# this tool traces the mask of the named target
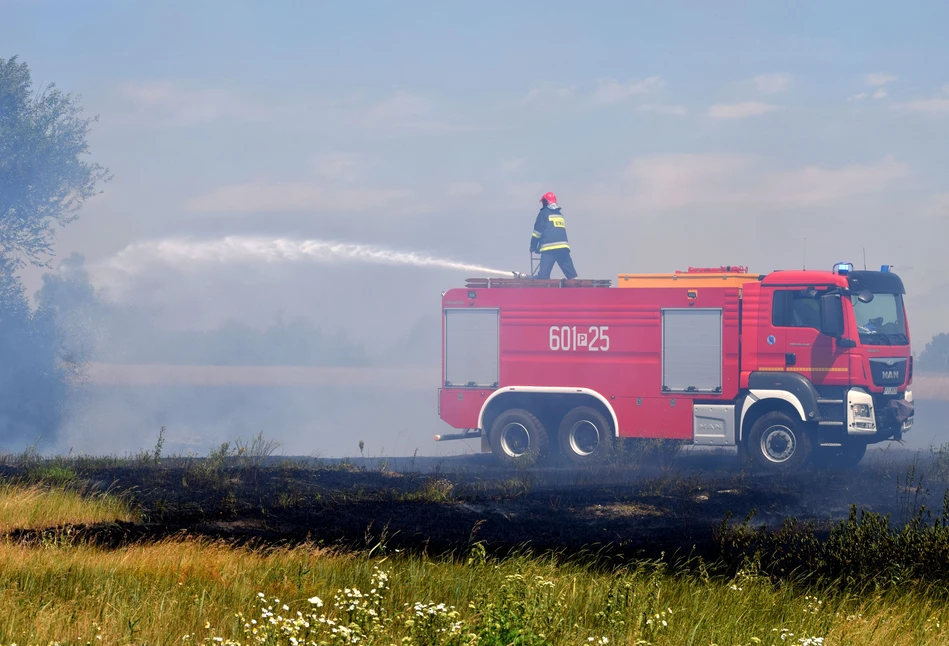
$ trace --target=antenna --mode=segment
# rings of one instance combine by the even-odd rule
[[[806,270],[806,251],[807,253],[806,236],[804,239],[803,265],[803,269]]]
[[[864,271],[865,269],[866,271],[866,255],[865,246],[863,249]]]

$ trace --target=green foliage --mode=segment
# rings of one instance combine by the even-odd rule
[[[530,577],[518,572],[507,576],[498,591],[483,598],[479,607],[483,607],[478,630],[479,644],[486,646],[542,646],[550,642],[551,638],[563,629],[565,605],[563,594],[556,591],[554,582],[539,575]]]
[[[45,483],[56,486],[60,486],[68,484],[76,480],[77,475],[74,469],[65,465],[54,463],[43,463],[37,465],[27,472],[27,480]]]
[[[107,169],[82,159],[89,153],[87,139],[92,124],[98,118],[84,118],[76,96],[63,93],[53,85],[34,91],[29,67],[14,57],[8,60],[0,59],[0,254],[16,267],[25,264],[45,265],[52,252],[55,225],[63,226],[73,221],[86,200],[97,194],[97,185],[112,178]]]
[[[774,581],[827,585],[846,590],[882,590],[923,583],[938,584],[949,578],[949,490],[944,497],[942,514],[929,522],[930,512],[921,504],[905,525],[893,527],[890,516],[869,511],[859,511],[852,505],[848,517],[832,526],[825,536],[811,523],[804,523],[790,517],[777,529],[750,529],[747,521],[739,527],[724,531],[719,565],[727,569],[750,568]]]
[[[56,309],[43,299],[35,312],[31,311],[20,282],[14,272],[26,264],[45,266],[53,252],[54,228],[72,222],[85,201],[97,193],[97,185],[110,179],[107,169],[83,159],[88,153],[87,139],[93,119],[84,118],[76,96],[61,93],[53,84],[34,91],[29,68],[15,58],[0,61],[0,358],[0,442],[20,441],[55,432],[61,419],[68,378],[77,371],[77,360],[65,350],[65,337],[58,325]]]

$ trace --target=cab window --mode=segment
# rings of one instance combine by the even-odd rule
[[[820,329],[821,324],[820,309],[820,293],[809,295],[803,290],[777,290],[774,294],[772,316],[772,324],[777,327],[798,327]]]

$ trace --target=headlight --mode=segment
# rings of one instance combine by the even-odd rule
[[[872,417],[872,412],[871,405],[864,403],[856,403],[851,405],[852,410],[854,417],[859,417],[868,418]]]

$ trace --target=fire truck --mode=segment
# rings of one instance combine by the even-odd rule
[[[438,417],[458,432],[436,436],[435,441],[480,438],[482,449],[506,464],[530,464],[558,455],[576,466],[606,462],[618,443],[633,438],[671,440],[708,447],[737,447],[739,456],[761,469],[785,474],[808,464],[854,466],[863,458],[869,444],[899,439],[913,426],[913,366],[902,279],[886,265],[879,271],[856,270],[851,263],[838,263],[830,270],[782,270],[762,275],[750,273],[746,267],[691,268],[669,274],[618,274],[616,287],[611,280],[543,280],[523,277],[467,279],[466,286],[442,293],[442,383],[438,391]]]

